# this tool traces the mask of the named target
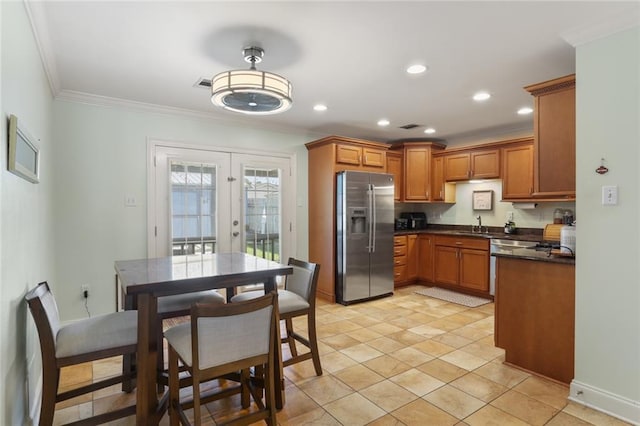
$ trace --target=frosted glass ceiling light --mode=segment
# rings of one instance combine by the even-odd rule
[[[483,101],[488,99],[492,96],[489,93],[485,92],[476,92],[478,93],[474,94],[473,99],[476,101]]]
[[[249,70],[235,70],[223,72],[214,76],[211,83],[212,93],[211,100],[213,104],[228,110],[253,115],[261,115],[274,114],[286,111],[291,107],[292,103],[291,93],[293,85],[285,78],[273,73],[256,70],[255,64],[261,62],[264,53],[263,49],[256,47],[248,47],[243,50],[244,60],[252,65]]]

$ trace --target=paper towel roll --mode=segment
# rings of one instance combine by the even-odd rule
[[[511,204],[514,208],[521,209],[535,209],[537,205],[537,203],[529,202],[525,202],[517,203],[515,202]]]

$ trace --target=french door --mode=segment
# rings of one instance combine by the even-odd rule
[[[240,251],[277,261],[288,258],[293,252],[294,199],[291,168],[292,158],[286,155],[279,156],[188,147],[150,142],[149,151],[149,238],[148,247],[149,257]]]

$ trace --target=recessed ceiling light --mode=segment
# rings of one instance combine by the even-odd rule
[[[312,108],[316,111],[325,111],[327,110],[327,106],[323,104],[317,104]]]
[[[478,92],[472,96],[475,101],[483,101],[488,99],[492,96],[487,92]]]
[[[424,65],[420,64],[416,64],[409,66],[406,71],[407,73],[412,74],[417,74],[424,73],[427,69],[428,68]]]
[[[382,119],[377,122],[377,124],[380,126],[388,126],[390,123],[390,121],[386,119]]]
[[[524,108],[520,108],[517,112],[517,114],[521,115],[525,115],[529,114],[533,112],[533,109],[529,107],[522,107]]]
[[[428,134],[432,134],[436,132],[437,131],[433,128],[430,127],[426,129],[425,128],[424,133]]]

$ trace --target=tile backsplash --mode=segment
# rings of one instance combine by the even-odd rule
[[[539,202],[534,209],[522,209],[510,202],[501,202],[502,186],[502,180],[488,180],[481,183],[474,183],[462,182],[456,184],[456,204],[426,203],[395,203],[395,215],[399,218],[400,212],[421,211],[426,212],[428,223],[437,224],[469,225],[477,223],[477,215],[482,216],[482,224],[488,226],[502,226],[506,223],[508,213],[513,212],[513,219],[517,227],[536,228],[544,228],[545,224],[553,223],[553,217],[555,209],[570,209],[576,219],[575,202]],[[473,191],[493,190],[493,210],[474,211],[472,207],[472,197]]]

